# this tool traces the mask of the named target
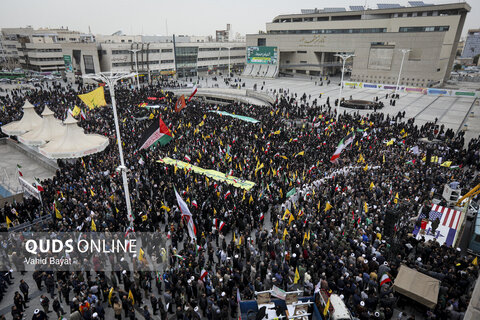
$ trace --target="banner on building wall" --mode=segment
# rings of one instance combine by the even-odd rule
[[[256,64],[277,64],[278,60],[278,47],[256,46],[247,47],[247,52],[246,56],[247,60],[247,63]]]
[[[65,66],[65,72],[73,72],[72,60],[70,55],[63,55],[64,62]]]

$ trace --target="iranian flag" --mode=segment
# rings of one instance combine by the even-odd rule
[[[385,273],[381,276],[380,281],[380,286],[384,285],[383,284],[391,282],[391,280],[388,275],[389,274]]]
[[[19,176],[23,177],[23,175],[20,169],[22,168],[18,163],[17,165],[17,169]]]
[[[194,201],[193,199],[192,204],[195,208],[198,208],[198,205],[195,199]]]
[[[229,191],[228,190],[224,197],[225,201],[230,194],[231,196],[231,192]]]
[[[204,279],[208,274],[208,272],[204,269],[202,269],[200,276],[200,280],[204,281]]]
[[[264,213],[261,213],[260,217],[260,221],[264,220]]]
[[[216,229],[218,225],[218,219],[217,218],[213,218],[213,224],[215,227]]]
[[[80,115],[83,121],[84,120],[86,119],[86,116],[83,110],[80,111]]]
[[[170,142],[172,139],[172,135],[170,131],[160,117],[154,121],[143,133],[138,144],[138,149],[140,150],[149,148],[149,147],[158,143],[163,146]]]
[[[184,160],[186,160],[188,162],[192,161],[191,160],[191,158],[187,155],[184,156]]]
[[[196,240],[196,228],[194,224],[192,214],[191,214],[187,205],[180,196],[176,190],[175,191],[176,198],[182,214],[182,219],[185,219],[187,223],[187,227],[189,235],[193,240]]]
[[[192,101],[191,100],[197,92],[197,90],[198,90],[196,85],[195,85],[191,94],[188,99],[188,102]]]
[[[346,136],[346,137],[342,139],[338,145],[336,150],[332,156],[330,160],[332,162],[336,162],[343,150],[350,144],[354,141],[355,135],[354,133],[351,133]]]
[[[219,227],[219,231],[223,231],[222,230],[225,225],[226,224],[222,221],[221,220]]]
[[[42,185],[40,183],[39,179],[35,178],[37,190],[40,191],[44,191],[44,189]]]

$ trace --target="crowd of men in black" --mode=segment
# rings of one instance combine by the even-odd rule
[[[439,300],[435,310],[420,309],[428,319],[460,319],[468,305],[473,284],[478,275],[478,267],[471,264],[473,257],[432,241],[418,240],[410,235],[415,221],[399,226],[396,236],[400,244],[392,251],[391,238],[384,235],[386,215],[401,204],[405,221],[417,215],[422,206],[429,207],[433,198],[440,198],[444,183],[458,181],[465,192],[478,183],[480,139],[472,139],[466,147],[463,136],[433,122],[418,126],[413,119],[402,121],[405,113],[394,116],[374,112],[363,116],[356,114],[341,114],[337,123],[329,101],[323,105],[320,99],[301,99],[287,89],[274,93],[277,100],[273,106],[235,104],[219,106],[193,99],[181,112],[174,112],[175,97],[169,90],[175,83],[162,83],[143,87],[138,91],[127,85],[118,85],[116,94],[136,231],[159,232],[169,254],[162,274],[128,270],[121,272],[37,272],[33,274],[39,290],[48,290],[42,297],[42,310],[36,310],[32,319],[45,319],[49,311],[50,299],[57,315],[69,310],[71,319],[103,319],[107,307],[113,308],[116,319],[133,319],[141,313],[147,320],[157,313],[164,319],[173,312],[177,319],[225,319],[237,317],[237,289],[242,300],[254,299],[254,291],[269,290],[275,285],[285,290],[300,288],[307,295],[313,295],[316,286],[340,295],[352,313],[360,319],[392,319],[394,308],[402,307],[405,301],[392,292],[392,282],[379,286],[379,277],[386,272],[394,282],[401,263],[441,280]],[[125,232],[129,226],[121,178],[116,169],[119,164],[112,110],[108,107],[86,110],[87,118],[78,123],[87,131],[107,135],[111,142],[105,151],[84,158],[73,163],[59,161],[60,168],[52,179],[42,180],[44,207],[32,199],[0,208],[1,219],[21,223],[52,212],[54,199],[60,203],[62,218],[34,226],[34,230],[90,231],[92,218],[96,221],[97,232],[111,231]],[[82,104],[77,95],[95,88],[87,84],[78,90],[57,85],[25,91],[10,91],[0,102],[5,107],[0,113],[3,124],[21,118],[21,106],[27,98],[40,114],[44,107],[50,107],[58,118],[65,118],[67,108]],[[137,150],[138,139],[152,121],[134,118],[140,104],[148,101],[148,97],[167,97],[159,110],[153,112],[155,117],[160,116],[174,135],[169,145]],[[230,174],[241,179],[255,182],[255,186],[249,191],[157,162],[167,156],[181,161],[187,155],[193,165]],[[191,242],[175,198],[174,187],[189,205],[197,231],[195,244]],[[435,139],[434,155],[461,167],[454,169],[423,161],[427,144],[419,140],[424,137]],[[352,131],[356,133],[354,142],[343,152],[337,164],[329,161],[339,142]],[[19,294],[11,313],[14,319],[21,319],[28,293]],[[209,112],[219,110],[255,118],[261,122],[254,124]],[[3,270],[9,270],[15,263],[16,252],[10,259],[2,259]],[[5,291],[9,277],[0,275],[0,285]],[[146,255],[158,254],[159,248],[146,247]],[[220,233],[212,218],[226,223]],[[293,223],[284,213],[287,208],[294,215]],[[289,200],[285,195],[294,188],[298,191]],[[109,304],[107,295],[112,286],[115,292]],[[203,268],[209,273],[202,281],[199,276]],[[352,166],[345,175],[334,172]],[[294,283],[296,269],[301,277],[298,283]],[[411,153],[414,146],[419,146],[420,154]],[[134,295],[134,305],[128,297],[129,290]],[[385,143],[395,138],[393,146]],[[398,192],[400,202],[394,201]],[[326,211],[327,203],[333,207]]]

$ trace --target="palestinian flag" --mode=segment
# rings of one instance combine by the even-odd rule
[[[385,273],[381,276],[380,281],[380,286],[384,285],[383,284],[391,282],[391,280],[388,275],[389,274]]]
[[[152,123],[149,128],[146,129],[143,133],[138,144],[138,149],[140,150],[149,148],[149,147],[158,143],[163,146],[170,142],[172,139],[172,135],[170,131],[160,117]]]
[[[182,95],[177,101],[175,105],[175,112],[179,112],[184,108],[186,107],[186,104],[184,95]]]
[[[17,165],[17,169],[19,176],[23,177],[23,175],[20,169],[22,168],[18,163]]]
[[[346,136],[346,137],[342,139],[338,145],[336,150],[332,156],[330,160],[332,162],[336,162],[343,150],[350,144],[354,141],[355,135],[354,133],[351,133]]]
[[[188,99],[188,102],[192,101],[191,100],[197,92],[198,88],[197,90],[197,86],[194,86],[193,90],[191,94]]]

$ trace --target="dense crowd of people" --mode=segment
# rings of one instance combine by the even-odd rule
[[[444,184],[457,181],[465,193],[479,183],[480,155],[480,139],[473,139],[465,146],[463,133],[457,134],[433,121],[420,126],[400,112],[395,116],[374,112],[365,115],[345,113],[339,115],[338,121],[329,100],[297,95],[286,89],[273,92],[277,101],[271,106],[236,104],[217,106],[195,98],[180,112],[175,112],[176,96],[169,90],[180,83],[166,82],[132,89],[127,85],[119,85],[115,90],[133,210],[135,231],[158,232],[168,254],[161,274],[140,271],[108,272],[37,272],[33,274],[39,290],[47,290],[42,297],[42,310],[36,310],[33,319],[40,319],[49,312],[49,302],[58,316],[69,310],[70,319],[104,319],[107,306],[113,308],[116,319],[135,319],[135,314],[151,319],[157,312],[164,320],[174,312],[177,319],[225,319],[237,317],[237,291],[243,301],[255,299],[254,291],[270,290],[274,284],[285,290],[301,289],[305,296],[312,296],[320,288],[340,295],[352,314],[360,319],[392,319],[394,309],[409,303],[393,292],[391,281],[379,286],[380,275],[387,273],[393,282],[402,263],[442,281],[436,309],[421,309],[426,319],[461,319],[468,305],[473,285],[478,275],[478,267],[472,263],[474,257],[433,241],[417,240],[411,234],[421,207],[430,207],[433,199],[440,199]],[[8,217],[14,224],[26,222],[45,214],[52,214],[54,219],[32,227],[36,230],[89,232],[94,218],[97,232],[125,232],[129,227],[121,177],[116,170],[119,164],[113,115],[108,106],[86,111],[86,119],[78,121],[87,133],[98,133],[109,137],[110,143],[106,150],[73,162],[57,161],[60,168],[52,179],[42,181],[43,208],[34,198],[0,208],[2,222]],[[2,124],[22,118],[21,108],[27,98],[39,114],[48,106],[57,118],[64,119],[68,108],[82,104],[77,95],[95,89],[88,84],[78,89],[58,85],[40,87],[27,91],[12,91],[0,98]],[[255,186],[249,191],[156,161],[165,157],[182,160],[206,169],[211,169],[253,182]],[[167,145],[138,150],[139,137],[151,123],[138,115],[151,114],[162,119],[172,132],[173,140]],[[175,196],[175,188],[188,203],[196,228],[196,242],[190,239]],[[339,142],[351,133],[356,136],[334,164],[330,160]],[[401,218],[395,223],[395,234],[387,234],[385,220],[390,211],[401,211]],[[11,313],[14,319],[21,319],[28,296],[19,294]],[[160,109],[145,111],[138,106],[150,97],[163,98]],[[452,162],[451,168],[423,160],[428,147],[433,149],[433,156]],[[210,112],[215,110],[255,118],[259,123],[251,123]],[[55,199],[61,205],[62,220],[55,217],[53,205]],[[15,254],[2,262],[5,271],[15,264]],[[159,248],[145,248],[146,255],[158,254]],[[213,218],[226,223],[221,231]],[[209,274],[203,278],[200,273],[204,268]],[[0,288],[9,286],[1,278]],[[107,299],[113,286],[113,296]]]

